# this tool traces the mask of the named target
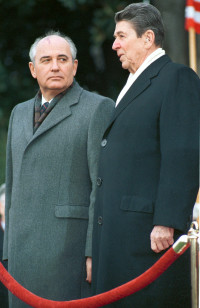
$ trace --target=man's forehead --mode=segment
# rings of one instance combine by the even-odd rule
[[[68,42],[63,38],[55,35],[50,35],[52,36],[48,36],[40,40],[37,46],[39,48],[43,46],[44,45],[58,45],[58,44],[60,45],[69,46]]]
[[[134,29],[132,25],[129,21],[121,20],[123,21],[118,22],[116,25],[115,29],[114,34],[117,34],[121,32],[126,33],[132,31],[134,31]]]
[[[57,36],[50,36],[43,38],[38,44],[36,48],[36,56],[42,56],[40,55],[44,53],[47,55],[48,53],[57,52],[55,53],[62,54],[71,55],[71,52],[69,44],[64,38]]]

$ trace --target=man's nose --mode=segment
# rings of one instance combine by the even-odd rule
[[[52,69],[53,71],[58,70],[59,70],[59,69],[58,61],[57,60],[53,60],[52,63]]]
[[[118,40],[116,38],[114,42],[113,41],[112,49],[115,50],[119,49],[120,48],[120,44]]]

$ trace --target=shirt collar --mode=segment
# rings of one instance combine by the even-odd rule
[[[42,106],[46,101],[47,103],[47,101],[42,94],[41,105]],[[51,102],[53,99],[53,98],[49,101],[48,101],[50,104]]]

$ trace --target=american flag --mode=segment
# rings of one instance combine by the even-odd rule
[[[200,0],[186,0],[185,17],[185,26],[186,30],[189,30],[189,28],[194,28],[196,32],[196,33],[200,34]]]

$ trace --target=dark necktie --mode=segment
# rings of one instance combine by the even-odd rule
[[[48,107],[49,106],[49,102],[45,102],[41,107],[40,112],[40,117]]]

